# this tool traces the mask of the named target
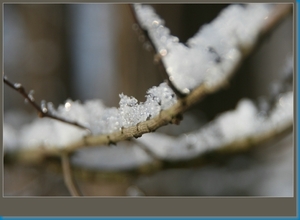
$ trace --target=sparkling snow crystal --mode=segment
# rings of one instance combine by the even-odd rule
[[[188,93],[202,83],[206,83],[211,86],[218,84],[228,74],[235,68],[236,64],[240,62],[242,51],[247,51],[254,43],[264,22],[268,17],[270,5],[266,4],[249,4],[244,7],[240,5],[232,5],[223,10],[220,15],[208,25],[204,25],[195,36],[187,41],[187,46],[179,42],[177,37],[170,35],[170,30],[164,26],[164,22],[154,11],[152,7],[135,3],[135,9],[138,18],[143,28],[147,30],[157,50],[162,57],[162,60],[165,66],[170,79],[173,83],[175,87],[183,93]]]
[[[146,96],[147,100],[143,103],[139,103],[134,97],[129,97],[123,94],[120,95],[119,108],[108,108],[99,100],[93,100],[87,101],[83,104],[78,101],[67,100],[64,104],[59,106],[56,110],[53,106],[53,104],[42,101],[41,108],[46,112],[48,111],[52,114],[63,118],[69,121],[76,122],[86,127],[91,131],[93,135],[102,134],[108,134],[119,131],[123,128],[134,126],[143,121],[148,120],[158,115],[160,111],[168,108],[175,104],[177,100],[175,95],[172,90],[166,83],[162,83],[157,87],[153,87],[149,89]],[[36,146],[50,147],[54,146],[63,147],[71,142],[79,140],[88,134],[86,130],[58,121],[47,118],[37,119],[32,123],[23,127],[20,131],[20,144],[24,147],[38,147]]]

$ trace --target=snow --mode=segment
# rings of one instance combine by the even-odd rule
[[[275,107],[269,115],[262,115],[253,102],[247,99],[242,99],[237,105],[236,109],[223,113],[213,121],[195,131],[181,135],[177,137],[173,137],[157,132],[145,135],[134,142],[120,142],[117,147],[110,148],[106,147],[87,149],[82,149],[77,153],[72,162],[76,165],[92,169],[109,170],[121,169],[122,170],[134,168],[153,161],[153,159],[143,151],[141,145],[150,151],[158,158],[164,160],[173,161],[184,160],[194,158],[206,152],[228,146],[236,141],[243,140],[247,140],[252,137],[257,137],[266,135],[270,132],[278,131],[283,129],[291,124],[293,120],[293,92],[287,92],[280,97]]]
[[[41,102],[41,108],[44,113],[49,112],[54,115],[65,119],[69,121],[76,122],[86,127],[91,131],[93,135],[108,134],[119,131],[123,128],[127,128],[132,126],[136,126],[140,122],[148,120],[158,115],[160,111],[169,108],[177,102],[176,96],[170,87],[165,83],[163,83],[158,86],[150,88],[147,92],[146,101],[139,103],[137,99],[120,94],[119,108],[109,108],[104,105],[101,100],[89,100],[84,103],[77,101],[73,101],[69,99],[63,104],[59,106],[56,110],[52,103]],[[88,134],[88,131],[62,122],[47,118],[43,118],[41,119],[36,119],[30,124],[23,126],[19,133],[19,142],[24,148],[47,147],[55,147],[62,148],[72,142],[75,142],[81,139]],[[11,131],[9,134],[13,134]]]
[[[178,38],[170,35],[170,31],[164,26],[163,20],[158,17],[150,6],[136,4],[135,9],[143,27],[147,29],[164,62],[171,81],[184,93],[188,93],[200,84],[204,83],[211,87],[223,81],[240,60],[243,52],[253,45],[263,21],[268,18],[269,4],[250,4],[245,7],[238,5],[229,6],[211,23],[202,27],[194,37],[188,40],[187,46],[179,42]],[[271,115],[261,114],[254,104],[249,100],[244,99],[239,102],[235,110],[224,113],[210,123],[196,131],[174,138],[159,134],[149,134],[137,141],[145,145],[160,158],[167,159],[182,159],[194,157],[205,151],[218,148],[229,144],[237,140],[241,140],[268,131],[279,130],[290,124],[293,117],[293,93],[282,94],[282,95]],[[42,101],[41,106],[42,110],[63,118],[67,120],[76,122],[90,129],[93,135],[110,134],[132,126],[158,116],[161,111],[169,108],[177,102],[177,96],[166,83],[151,88],[147,91],[145,103],[121,93],[119,107],[106,107],[101,100],[90,100],[83,103],[76,101],[68,100],[56,109],[53,104]],[[71,143],[81,139],[88,134],[86,130],[67,124],[47,118],[33,120],[31,124],[25,125],[18,131],[5,124],[4,129],[4,144],[6,149],[10,146],[20,145],[21,148],[49,147],[62,148]],[[144,163],[150,159],[145,152],[134,146],[135,150],[123,149],[123,151],[105,149],[101,150],[101,157],[106,159],[101,162],[97,161],[96,150],[92,150],[87,154],[95,155],[94,163],[103,166],[111,162],[112,167],[124,166],[128,163],[132,163],[129,167]],[[115,155],[112,151],[120,152],[122,159],[115,165]],[[77,158],[80,164],[90,160]],[[13,141],[18,137],[18,143]],[[133,162],[131,157],[136,157]],[[15,87],[21,86],[16,83]]]
[[[293,92],[288,92],[281,95],[272,111],[268,115],[262,114],[254,104],[253,102],[248,99],[242,99],[237,105],[236,109],[221,114],[217,118],[199,129],[189,133],[184,134],[176,138],[171,137],[163,134],[156,133],[148,134],[137,140],[139,142],[157,155],[159,158],[167,160],[184,160],[196,157],[201,154],[219,148],[228,146],[238,141],[244,141],[250,138],[255,137],[267,136],[271,132],[275,132],[280,131],[292,124],[293,118]]]
[[[22,148],[32,148],[43,147],[45,148],[58,147],[62,148],[72,141],[76,141],[81,139],[85,135],[86,131],[71,125],[67,124],[47,118],[38,119],[34,120],[31,124],[23,126],[19,133],[19,141]]]
[[[256,132],[260,131],[256,129],[259,128],[258,123],[259,121],[257,117],[258,113],[257,109],[254,105],[250,100],[244,99],[239,102],[236,111],[232,112],[228,112],[223,114],[223,117],[220,117],[218,121],[217,120],[217,125],[221,131],[223,140],[225,143],[229,143],[231,141],[235,139],[239,139],[242,137],[248,136]]]
[[[72,162],[76,165],[88,168],[109,170],[120,169],[130,169],[151,162],[151,157],[145,153],[139,145],[146,147],[149,150],[158,158],[173,161],[184,160],[196,157],[201,154],[214,149],[219,149],[240,140],[246,140],[249,138],[261,135],[265,135],[269,132],[279,130],[290,125],[293,119],[293,92],[287,92],[280,97],[274,109],[267,115],[262,115],[253,102],[247,99],[242,99],[237,105],[236,109],[224,113],[211,122],[195,131],[181,135],[177,137],[173,137],[157,132],[145,135],[129,145],[125,142],[118,143],[118,147],[109,148],[105,147],[92,149],[86,149],[80,150]]]
[[[135,10],[142,27],[147,30],[149,35],[162,59],[170,79],[176,88],[184,94],[188,93],[204,82],[211,87],[220,83],[236,66],[240,61],[242,57],[242,53],[253,46],[264,22],[268,17],[270,9],[270,4],[249,4],[245,7],[238,5],[232,5],[224,9],[218,17],[209,24],[202,26],[196,35],[187,41],[187,46],[179,42],[177,37],[170,35],[170,30],[164,26],[164,22],[154,11],[152,7],[145,5],[135,4]]]

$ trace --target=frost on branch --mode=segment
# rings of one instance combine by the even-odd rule
[[[268,16],[271,11],[272,5],[268,4],[249,4],[244,6],[238,5],[232,5],[223,10],[217,18],[209,24],[202,26],[196,35],[188,40],[186,45],[180,43],[178,38],[170,35],[169,29],[164,26],[164,22],[154,11],[152,7],[139,4],[135,4],[135,10],[142,27],[147,31],[157,50],[164,64],[170,80],[173,84],[181,93],[186,94],[200,85],[204,83],[212,87],[219,84],[220,81],[224,81],[241,60],[243,55],[249,51],[253,47]]]

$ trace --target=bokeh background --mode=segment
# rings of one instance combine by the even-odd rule
[[[4,4],[4,73],[12,82],[20,82],[28,90],[34,90],[34,97],[37,102],[44,100],[53,102],[56,107],[69,98],[75,100],[102,99],[107,106],[118,106],[120,92],[135,97],[140,101],[144,101],[146,92],[151,87],[159,84],[164,80],[153,60],[153,54],[145,49],[132,27],[134,20],[128,5],[124,4]],[[98,171],[81,170],[76,173],[78,183],[86,195],[122,196],[127,195],[156,195],[160,196],[181,195],[194,195],[281,196],[293,196],[293,167],[294,163],[293,144],[293,133],[285,137],[248,151],[213,159],[207,165],[190,169],[174,169],[161,171],[154,174],[128,177],[110,175],[109,177]],[[284,71],[286,60],[293,55],[293,18],[291,14],[264,42],[254,54],[247,58],[228,87],[206,98],[186,113],[185,117],[180,126],[168,126],[158,131],[176,135],[192,130],[211,120],[224,111],[233,109],[242,97],[254,99],[272,94],[272,83],[278,81],[280,74]],[[4,195],[39,196],[68,195],[59,166],[55,165],[57,161],[49,162],[42,166],[34,166],[15,163],[7,159],[4,168]],[[177,36],[184,43],[198,31],[200,26],[211,21],[227,4],[160,4],[154,6],[160,16],[164,19],[172,34]],[[4,121],[16,129],[25,123],[29,123],[36,115],[32,107],[24,103],[24,98],[4,85]]]

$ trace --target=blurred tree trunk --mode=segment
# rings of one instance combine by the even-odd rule
[[[148,89],[155,85],[158,85],[163,79],[159,73],[157,66],[154,65],[153,60],[153,53],[145,50],[141,42],[139,42],[137,34],[134,31],[132,27],[134,21],[128,5],[118,5],[120,24],[120,28],[119,39],[117,43],[120,52],[118,58],[118,72],[120,75],[118,78],[118,93],[124,93],[124,94],[136,97],[139,101],[143,101],[146,99],[144,97]]]
[[[13,81],[22,83],[27,90],[34,89],[34,97],[38,102],[43,99],[50,101],[57,105],[68,98],[70,81],[69,74],[68,42],[66,38],[65,27],[66,23],[65,12],[65,5],[61,4],[54,5],[34,4],[21,4],[19,5],[5,5],[4,10],[4,19],[12,25],[4,26],[4,45],[5,55],[4,71],[7,76]],[[15,92],[5,88],[5,99],[21,98]],[[24,101],[19,101],[17,105],[12,105],[13,102],[5,103],[5,108],[24,108]],[[15,26],[19,27],[22,30],[20,35],[15,35],[13,31]],[[28,111],[33,111],[32,107],[27,107]],[[18,54],[18,56],[10,56],[10,54]]]

